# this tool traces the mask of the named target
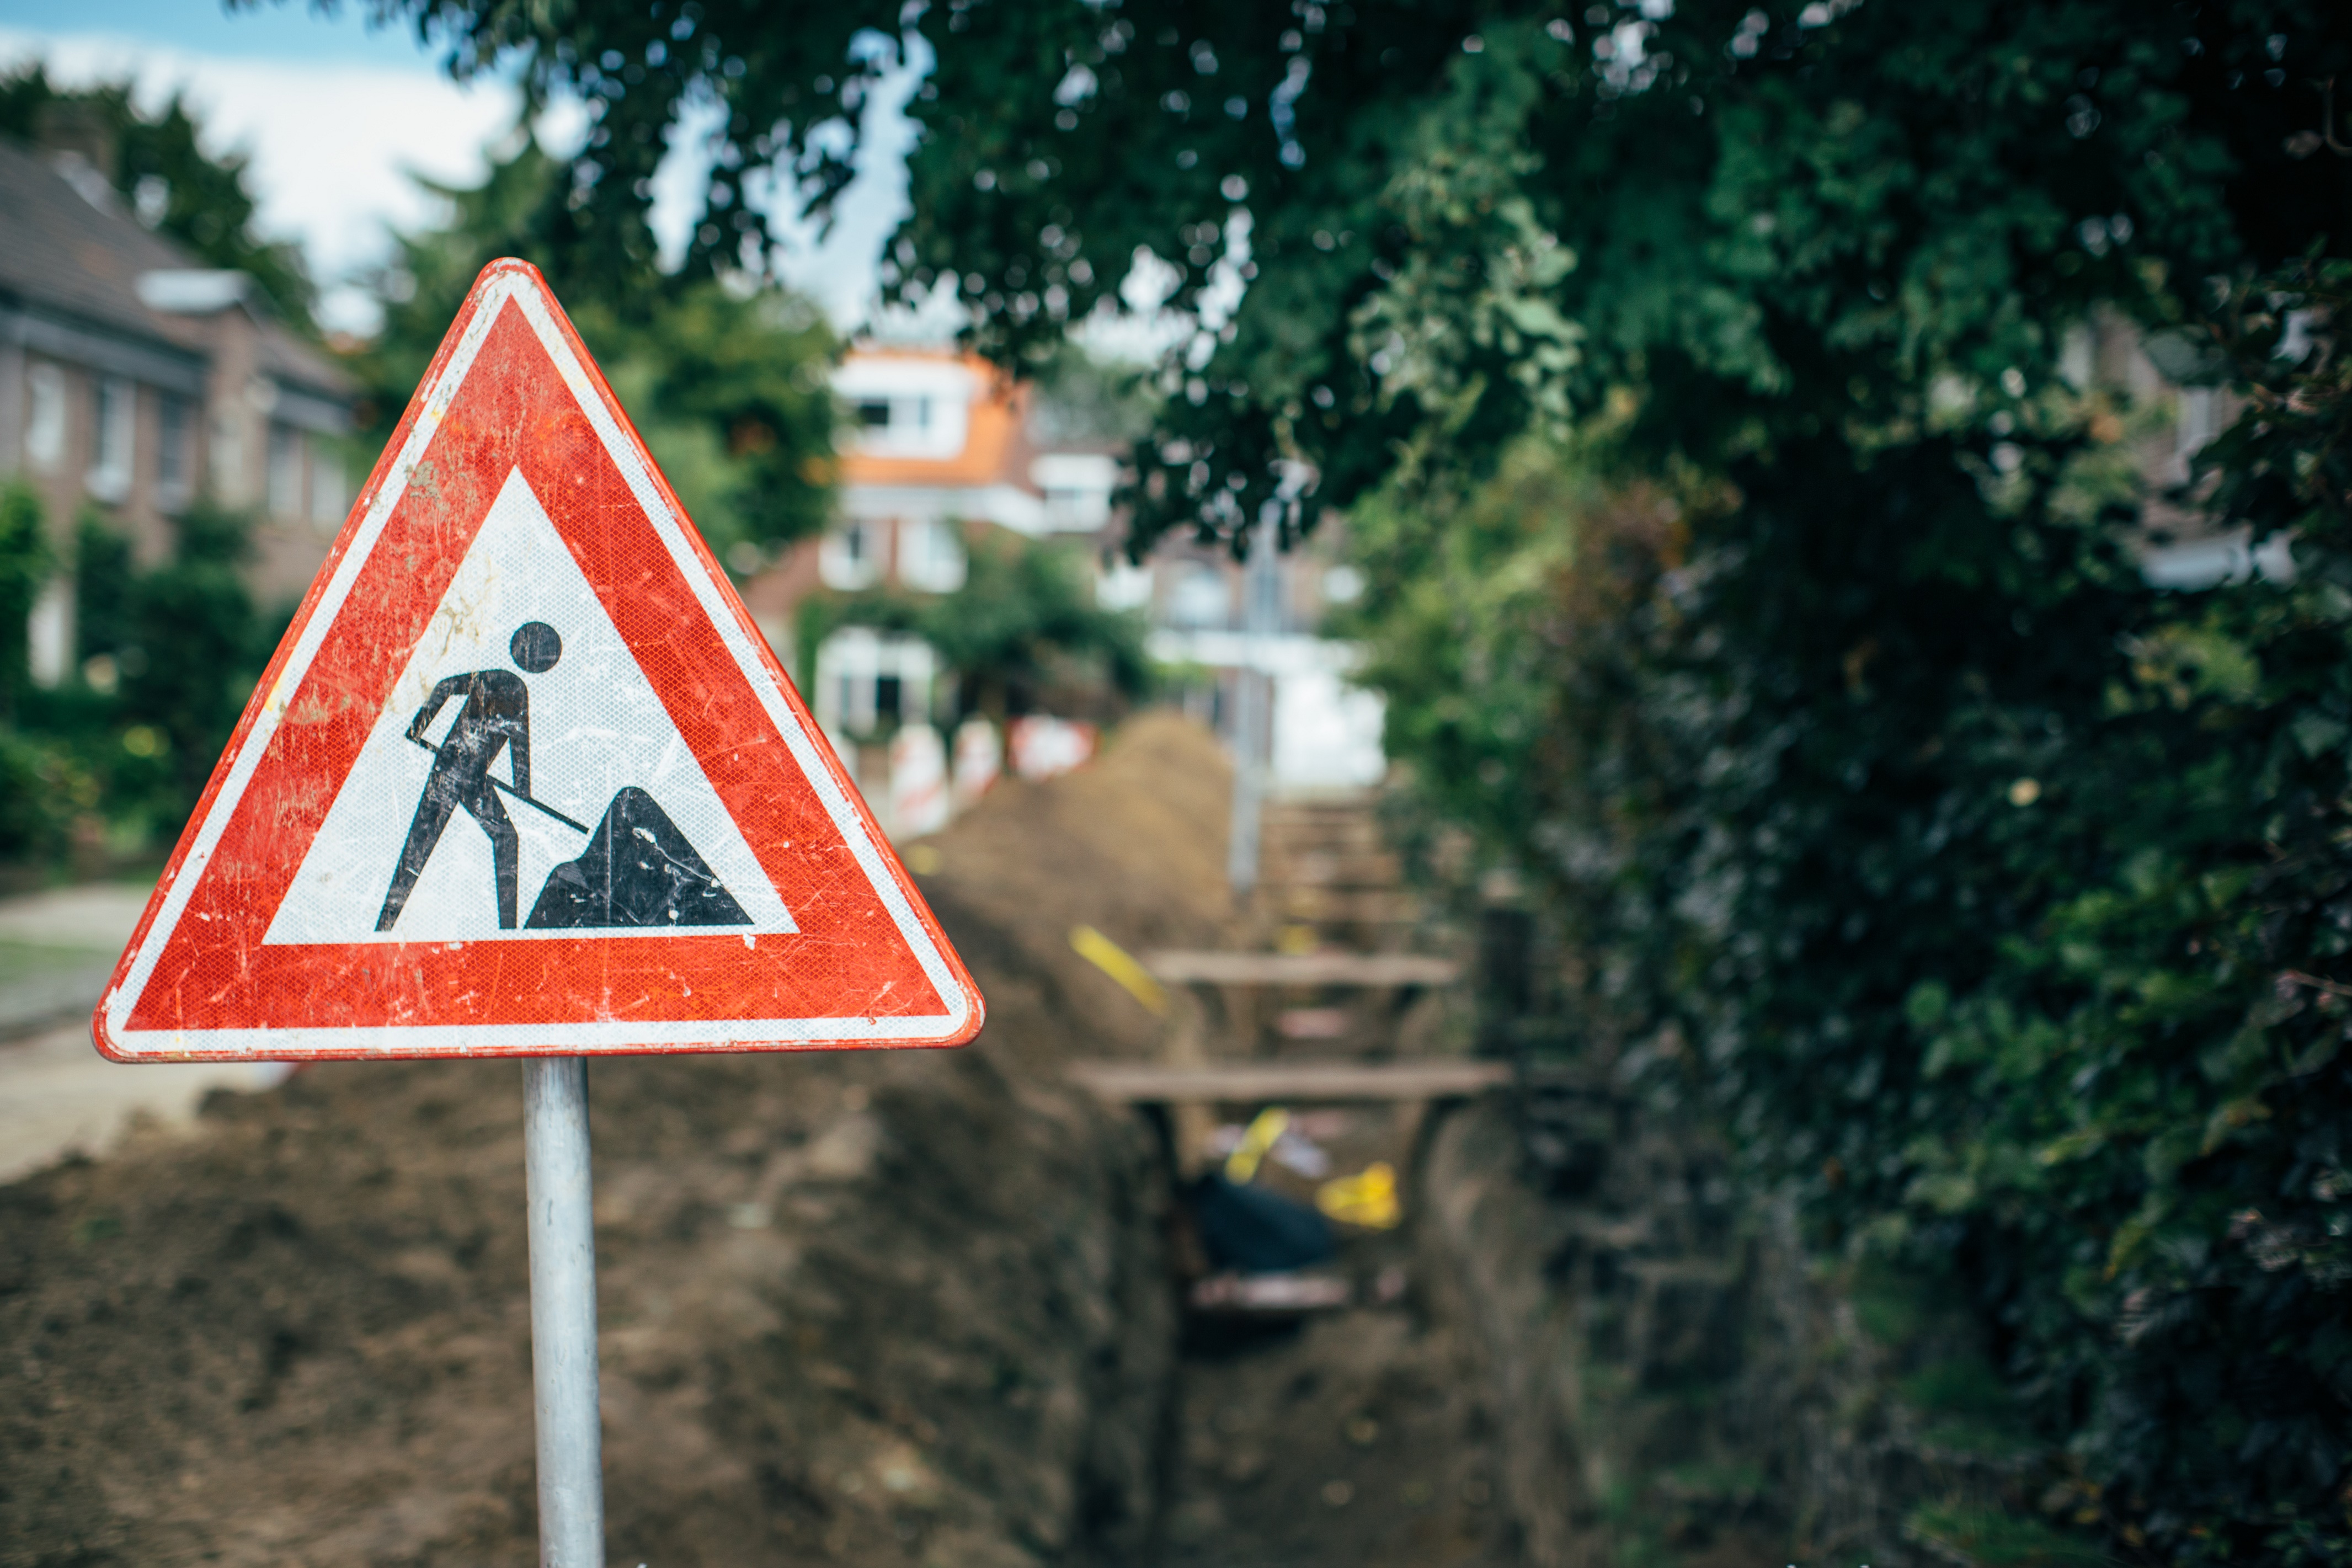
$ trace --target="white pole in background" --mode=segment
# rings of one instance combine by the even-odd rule
[[[1270,506],[1253,531],[1243,579],[1244,663],[1236,680],[1234,722],[1234,779],[1228,847],[1228,882],[1236,902],[1247,900],[1257,884],[1260,864],[1261,816],[1268,770],[1273,694],[1271,675],[1265,668],[1271,636],[1280,628],[1280,583],[1276,538],[1277,516]]]
[[[571,1056],[524,1061],[526,1162],[541,1568],[604,1568],[592,1188],[585,1059]]]

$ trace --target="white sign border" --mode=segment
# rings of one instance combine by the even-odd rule
[[[727,604],[693,543],[687,521],[674,510],[558,324],[550,300],[527,268],[499,268],[442,374],[425,393],[412,429],[279,674],[164,895],[121,984],[110,988],[98,1013],[105,1046],[118,1058],[162,1060],[614,1053],[650,1050],[942,1044],[962,1034],[981,1004],[957,979],[868,833],[864,817],[797,719],[766,659]],[[303,1026],[194,1030],[134,1030],[129,1022],[254,773],[499,315],[510,302],[519,309],[646,516],[900,933],[949,1011],[939,1015],[660,1021],[613,1016],[566,1024]]]

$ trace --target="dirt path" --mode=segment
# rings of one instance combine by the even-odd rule
[[[1082,922],[1133,950],[1236,942],[1221,875],[1226,778],[1208,737],[1171,720],[1131,723],[1096,765],[1046,788],[1011,788],[933,842],[922,883],[990,998],[990,1027],[967,1052],[612,1060],[593,1071],[609,1520],[614,1562],[676,1568],[782,1563],[883,1568],[1501,1568],[1513,1562],[1474,1372],[1415,1279],[1409,1231],[1357,1234],[1338,1264],[1362,1286],[1402,1268],[1402,1294],[1287,1331],[1233,1332],[1179,1318],[1168,1185],[1149,1127],[1077,1093],[1062,1076],[1074,1058],[1151,1059],[1164,1025],[1069,944]],[[142,1123],[98,1159],[48,1164],[0,1193],[0,1568],[170,1568],[184,1563],[391,1568],[529,1562],[533,1523],[518,1076],[512,1063],[323,1066],[269,1093],[214,1096],[197,1117]],[[72,1026],[0,1050],[0,1130],[31,1126],[47,1073],[63,1106],[83,1083],[111,1117],[126,1094],[194,1097],[169,1069],[104,1065]],[[1326,1140],[1338,1171],[1405,1152],[1397,1120],[1367,1110],[1353,1132]],[[50,1152],[79,1139],[26,1131],[22,1146]]]
[[[1501,1500],[1481,1369],[1469,1344],[1436,1314],[1452,1292],[1431,1290],[1414,1245],[1413,1148],[1424,1123],[1411,1107],[1311,1110],[1316,1145],[1336,1175],[1383,1162],[1404,1175],[1405,1225],[1384,1232],[1341,1228],[1340,1254],[1329,1269],[1353,1281],[1358,1306],[1286,1324],[1191,1315],[1179,1347],[1168,1478],[1155,1568],[1507,1568],[1521,1561]],[[1412,905],[1369,798],[1282,804],[1270,810],[1256,917],[1262,928],[1339,952],[1412,952]],[[1213,1056],[1414,1056],[1431,1048],[1428,1026],[1406,1039],[1392,996],[1371,992],[1263,997],[1238,1015],[1227,995]],[[1267,1161],[1255,1176],[1259,1185],[1311,1202],[1317,1178]],[[1303,1042],[1286,1042],[1285,1009],[1321,1026]],[[1258,1108],[1226,1106],[1238,1118]]]
[[[989,1029],[966,1051],[613,1059],[592,1070],[609,1539],[614,1563],[676,1567],[835,1563],[866,1568],[1029,1568],[1086,1560],[1133,1563],[1152,1523],[1174,1321],[1160,1237],[1164,1194],[1146,1132],[1066,1086],[1060,1066],[1079,1054],[1136,1058],[1152,1047],[1158,1022],[1069,949],[1081,921],[1136,949],[1214,941],[1225,905],[1217,872],[1226,783],[1213,741],[1180,722],[1133,722],[1092,767],[1046,788],[1010,786],[934,842],[922,883],[990,999]],[[416,1568],[530,1562],[534,1528],[519,1075],[514,1063],[328,1064],[265,1094],[214,1096],[187,1131],[159,1129],[0,1187],[0,1568],[169,1568],[203,1563],[274,1568]],[[102,1068],[135,1085],[163,1068]]]

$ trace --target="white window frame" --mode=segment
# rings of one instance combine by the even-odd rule
[[[52,689],[63,685],[71,668],[76,637],[74,584],[71,578],[62,574],[50,578],[40,590],[27,616],[26,629],[29,678],[37,687]]]
[[[1170,584],[1164,612],[1169,626],[1186,630],[1208,630],[1229,629],[1235,624],[1236,602],[1232,576],[1203,562],[1190,561]],[[1214,615],[1207,614],[1214,598]]]
[[[940,672],[938,656],[929,644],[909,635],[880,633],[870,627],[852,626],[837,629],[819,646],[815,661],[814,704],[819,723],[829,732],[861,736],[871,733],[880,725],[878,689],[881,679],[893,677],[899,682],[899,721],[929,721],[935,683]]]
[[[901,520],[898,525],[897,563],[898,580],[908,587],[922,592],[943,595],[962,588],[968,577],[969,562],[958,528],[952,521],[940,518],[913,518]]]
[[[853,353],[833,374],[834,390],[853,414],[846,448],[866,456],[940,461],[953,459],[962,452],[969,437],[971,406],[988,391],[983,381],[958,361],[920,356]],[[887,417],[878,425],[865,425],[863,408],[874,405],[887,405]]]
[[[828,588],[852,592],[872,587],[881,581],[884,568],[883,551],[888,525],[867,519],[847,519],[827,531],[819,544],[819,576]]]
[[[292,426],[272,420],[266,426],[265,476],[267,510],[274,519],[297,520],[304,514],[303,434]]]
[[[200,413],[195,402],[183,395],[168,392],[156,395],[157,440],[155,473],[158,503],[169,509],[184,504],[193,493],[194,474],[194,444]]]
[[[35,362],[26,368],[27,407],[23,447],[28,464],[40,472],[55,472],[65,460],[69,427],[66,379],[62,367],[45,362]]]
[[[1139,564],[1127,560],[1122,554],[1099,570],[1096,584],[1097,605],[1115,612],[1147,608],[1153,602],[1155,584],[1153,568],[1149,564]]]
[[[1107,455],[1087,453],[1048,453],[1038,456],[1031,464],[1031,480],[1042,491],[1045,527],[1052,531],[1094,531],[1110,520],[1112,498],[1120,474],[1118,460]]]
[[[85,478],[85,487],[92,497],[109,504],[120,503],[130,496],[135,474],[137,398],[135,384],[126,378],[110,375],[94,378],[92,395],[93,421],[90,465]]]
[[[324,442],[313,437],[307,443],[310,449],[310,520],[317,532],[332,535],[345,520],[351,500],[341,458]]]

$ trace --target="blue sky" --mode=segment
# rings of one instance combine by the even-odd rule
[[[69,6],[54,0],[0,0],[0,26],[43,34],[110,35],[173,49],[259,59],[423,68],[426,61],[411,34],[398,30],[371,30],[363,25],[358,5],[346,3],[321,17],[301,0],[227,12],[215,0],[73,0]]]

